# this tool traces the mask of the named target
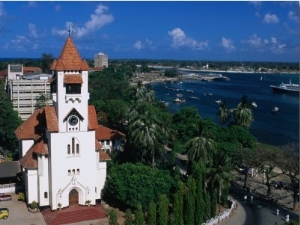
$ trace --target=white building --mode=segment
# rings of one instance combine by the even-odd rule
[[[109,156],[101,149],[102,147],[96,138],[96,130],[98,127],[96,112],[94,106],[88,106],[89,95],[88,90],[88,73],[89,67],[87,62],[81,58],[75,46],[71,37],[69,35],[62,50],[59,58],[53,62],[51,68],[53,76],[51,83],[51,94],[53,105],[37,110],[23,123],[17,128],[15,132],[19,141],[20,155],[20,160],[23,170],[23,177],[25,184],[25,191],[27,203],[35,201],[41,206],[50,206],[53,211],[60,207],[66,207],[70,205],[77,204],[84,205],[89,200],[91,204],[95,204],[97,199],[101,199],[101,192],[104,186],[106,178],[106,160],[110,160]]]
[[[100,68],[106,67],[107,69],[108,65],[108,56],[101,52],[97,54],[94,57],[94,67],[97,68],[102,67]]]
[[[36,99],[43,94],[43,95],[48,96],[50,95],[50,83],[47,81],[53,76],[50,74],[24,74],[24,70],[23,65],[19,64],[12,65],[10,64],[8,65],[7,82],[7,92],[10,97],[12,101],[14,110],[18,112],[22,120],[28,119],[31,114],[35,111]],[[50,106],[53,102],[49,101],[45,103]]]

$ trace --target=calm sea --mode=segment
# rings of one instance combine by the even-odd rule
[[[283,94],[273,93],[270,85],[277,85],[282,82],[287,83],[291,80],[292,83],[299,83],[299,74],[246,74],[238,73],[230,74],[223,74],[231,79],[228,81],[219,81],[205,82],[198,80],[185,80],[178,82],[154,84],[153,87],[155,91],[156,99],[167,103],[169,111],[173,114],[180,110],[182,107],[195,106],[202,118],[209,118],[218,123],[216,116],[219,106],[216,102],[218,100],[225,100],[228,108],[235,108],[240,101],[243,95],[247,95],[249,103],[256,102],[258,108],[253,108],[254,120],[249,129],[251,134],[255,136],[259,142],[275,145],[284,145],[290,142],[299,142],[299,95]],[[179,93],[186,101],[183,103],[175,103],[174,100]],[[279,111],[275,114],[271,112],[274,107],[279,107]],[[197,99],[190,99],[189,96],[197,97]]]

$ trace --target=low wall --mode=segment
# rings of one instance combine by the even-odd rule
[[[234,209],[236,209],[237,205],[237,204],[233,199],[229,197],[230,198],[228,200],[232,203],[230,208],[221,213],[217,216],[208,220],[204,223],[201,224],[203,225],[214,225],[218,224],[222,221],[229,218],[232,214]]]

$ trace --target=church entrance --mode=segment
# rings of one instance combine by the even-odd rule
[[[74,205],[78,204],[78,193],[76,189],[72,189],[69,194],[69,205]]]

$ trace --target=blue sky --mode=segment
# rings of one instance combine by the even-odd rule
[[[72,24],[71,34],[82,58],[92,59],[94,55],[100,52],[107,54],[110,59],[159,59],[225,61],[258,61],[299,62],[299,2],[295,1],[291,2],[266,1],[262,2],[234,1],[191,1],[187,2],[181,1],[130,1],[38,1],[34,2],[18,1],[2,1],[0,5],[0,58],[40,58],[43,53],[51,54],[58,57],[68,35],[69,24]]]

